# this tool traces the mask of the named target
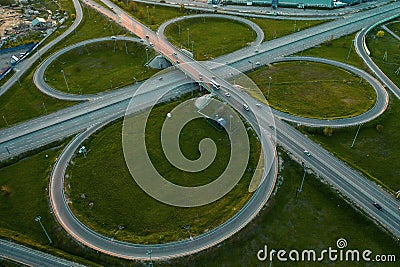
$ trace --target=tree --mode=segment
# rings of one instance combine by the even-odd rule
[[[185,11],[185,8],[184,4],[180,4],[180,11],[183,12]]]
[[[71,16],[70,16],[73,21],[76,17],[76,15],[75,14],[71,14]]]
[[[380,132],[383,130],[383,125],[379,124],[376,125],[376,129],[379,133]]]
[[[129,10],[133,12],[135,12],[137,10],[137,6],[136,2],[130,2],[129,5]]]
[[[376,37],[381,38],[385,35],[385,32],[383,30],[379,30],[376,34]]]
[[[327,136],[332,136],[333,134],[333,128],[329,127],[325,127],[323,131],[324,135]]]
[[[143,19],[144,17],[144,11],[142,10],[140,10],[138,15],[139,19]]]
[[[153,25],[155,24],[155,20],[154,16],[151,16],[150,19],[150,24]]]

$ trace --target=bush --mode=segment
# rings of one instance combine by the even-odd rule
[[[384,36],[385,34],[386,33],[382,30],[380,30],[376,33],[376,37],[380,38]]]
[[[333,128],[329,127],[325,127],[323,131],[324,135],[327,136],[332,136],[333,134]]]

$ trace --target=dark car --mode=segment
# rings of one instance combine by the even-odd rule
[[[382,210],[383,209],[381,205],[375,202],[373,204],[378,210]]]

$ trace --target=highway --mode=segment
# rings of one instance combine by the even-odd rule
[[[85,265],[78,264],[46,253],[23,246],[15,243],[0,239],[0,261],[2,257],[3,258],[17,263],[26,266],[56,267],[79,267]]]
[[[365,63],[369,68],[382,83],[400,100],[400,90],[386,75],[373,61],[370,56],[370,53],[367,47],[365,38],[367,33],[375,26],[390,20],[399,16],[400,16],[400,13],[384,18],[371,26],[363,29],[357,33],[355,40],[355,46],[357,54],[362,58]]]
[[[335,158],[331,154],[314,143],[283,122],[277,119],[275,128],[278,136],[278,142],[290,152],[310,166],[356,205],[360,207],[372,217],[378,220],[388,229],[398,236],[400,235],[399,216],[397,209],[397,203],[394,198]],[[221,235],[225,236],[224,230],[216,229],[217,234],[197,237],[200,243],[192,244],[188,247],[188,243],[175,242],[163,245],[154,245],[159,251],[158,258],[164,258],[175,257],[204,249],[221,241]],[[79,239],[78,235],[88,235],[92,238],[100,239],[100,245],[104,246],[102,251],[114,255],[130,257],[136,253],[140,254],[139,258],[147,257],[145,254],[146,250],[144,246],[137,245],[137,253],[119,242],[106,242],[99,236],[84,228],[71,229],[71,235]],[[111,117],[93,121],[93,128],[86,117],[82,120],[82,124],[91,129],[76,138],[66,149],[56,164],[61,168],[55,168],[53,174],[57,177],[61,177],[62,173],[58,173],[68,161],[68,156],[74,151],[73,146],[79,146],[80,141],[103,123],[116,118]],[[250,67],[248,62],[241,64],[249,58],[257,60],[268,53],[263,43],[261,52],[256,55],[252,47],[243,58],[239,58],[238,66],[242,66],[243,70]],[[239,92],[234,92],[233,98],[237,98],[248,103],[256,117],[263,119],[263,109],[257,109],[255,100]],[[131,27],[139,25],[140,37],[145,39],[145,34],[151,34],[151,38],[158,41],[153,33],[142,25],[133,23],[129,17],[123,17],[125,25]],[[70,222],[71,225],[61,223],[65,227],[74,227],[80,223],[70,215],[62,211],[56,214],[57,218]],[[63,199],[62,186],[56,186],[52,181],[52,199]],[[99,106],[111,107],[115,105],[107,105],[108,101],[102,97],[81,104],[90,106],[94,103]],[[180,59],[190,60],[174,48],[155,47],[160,51],[167,52],[166,57],[171,57],[171,51],[177,51]],[[261,185],[254,195],[260,194],[265,202],[269,187]],[[247,205],[251,206],[249,210],[257,211],[263,206],[263,202],[249,201]],[[208,80],[213,73],[202,64],[199,69]],[[271,133],[271,128],[266,126],[271,125],[269,121],[260,122],[261,130]],[[383,211],[379,211],[371,204],[377,200],[383,207]],[[293,47],[281,46],[284,52],[297,49],[292,43]],[[306,157],[303,153],[304,148],[312,152],[312,157]],[[90,246],[94,241],[90,239],[85,241],[80,241]],[[375,20],[383,16],[383,13],[376,12]],[[195,76],[198,70],[189,69],[191,75]],[[223,85],[232,90],[226,82],[219,80]],[[241,215],[250,219],[251,212]],[[61,209],[61,204],[54,204],[56,209]],[[161,41],[153,44],[170,45]],[[252,117],[246,116],[250,122],[254,122]],[[38,130],[48,126],[45,122]],[[371,15],[366,17],[367,21],[371,20]],[[279,51],[278,47],[273,49],[275,53]],[[388,13],[392,13],[393,9],[388,8]],[[87,112],[82,111],[82,116],[86,116]],[[173,77],[178,72],[171,72]],[[76,111],[69,113],[72,117]],[[265,178],[264,183],[271,180]],[[89,111],[92,115],[98,113]],[[328,32],[335,32],[333,28]],[[265,189],[265,193],[258,193]],[[12,135],[18,134],[16,130]],[[343,28],[338,26],[341,32]],[[321,36],[326,32],[320,32]],[[116,255],[113,249],[117,249]],[[126,250],[131,253],[128,256]],[[117,117],[117,113],[112,113]],[[70,125],[75,124],[70,121]],[[166,82],[167,78],[162,81]]]
[[[397,202],[393,197],[335,158],[328,152],[317,145],[288,125],[278,120],[274,127],[278,137],[278,143],[324,177],[325,180],[336,188],[342,193],[354,204],[379,221],[388,229],[398,236],[400,235],[400,217],[397,210]],[[229,230],[219,227],[214,230],[215,235],[204,234],[197,237],[193,240],[189,240],[158,245],[138,245],[112,241],[95,233],[80,223],[68,209],[63,192],[63,185],[62,180],[69,160],[80,144],[86,137],[97,129],[93,128],[77,137],[64,151],[57,162],[52,174],[50,196],[54,213],[59,221],[68,232],[82,243],[105,253],[120,257],[146,259],[145,252],[149,249],[153,250],[152,254],[155,259],[165,259],[190,254],[209,247],[220,242],[229,235]],[[261,127],[260,132],[266,132],[271,134],[271,120],[261,121],[265,118],[264,109],[256,109],[257,102],[249,96],[238,91],[217,76],[223,90],[213,92],[220,96],[227,88],[233,94],[232,98],[248,104],[254,116],[250,116],[241,110],[241,114],[253,125],[257,124]],[[204,65],[189,66],[181,67],[194,76],[199,72],[209,79],[209,74],[205,69]],[[248,210],[250,206],[254,210],[261,209],[260,203],[252,198],[239,214],[250,218]],[[265,179],[254,195],[258,195],[260,191],[266,190],[270,193],[271,189],[263,183],[272,179]],[[383,207],[383,211],[379,211],[371,204],[378,200]],[[140,28],[139,34],[151,34],[146,28]],[[304,149],[310,150],[312,156],[308,157],[303,154]],[[171,49],[157,47],[156,49],[166,51],[168,57]],[[237,104],[225,99],[230,104],[238,110]],[[181,59],[187,60],[185,56],[175,51]],[[137,25],[126,23],[134,29]],[[117,7],[113,6],[113,10],[119,11]],[[240,219],[233,217],[234,221],[240,221]],[[129,17],[123,18],[126,22]],[[266,140],[261,140],[263,144]]]
[[[370,1],[361,5],[351,6],[329,10],[330,9],[314,9],[308,8],[304,9],[292,8],[287,8],[279,6],[277,10],[273,10],[270,6],[266,7],[254,5],[255,6],[239,5],[227,5],[216,8],[206,2],[186,0],[172,1],[167,1],[167,3],[162,3],[156,0],[139,0],[137,1],[151,5],[158,5],[174,7],[184,4],[186,9],[205,12],[212,12],[216,9],[219,13],[239,16],[276,19],[305,20],[330,19],[336,19],[341,16],[358,12],[386,4],[393,0]],[[277,15],[273,15],[275,11]]]

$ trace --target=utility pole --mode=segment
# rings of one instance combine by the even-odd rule
[[[50,244],[52,244],[52,240],[51,239],[44,227],[41,221],[41,216],[38,216],[35,218],[35,222],[36,220],[40,225],[45,234],[48,239]]]
[[[357,137],[362,124],[360,124],[358,128],[352,143],[351,148],[353,148]]]
[[[61,70],[62,73],[64,78],[65,82],[68,92],[70,91],[67,80],[65,75],[64,70]]]

